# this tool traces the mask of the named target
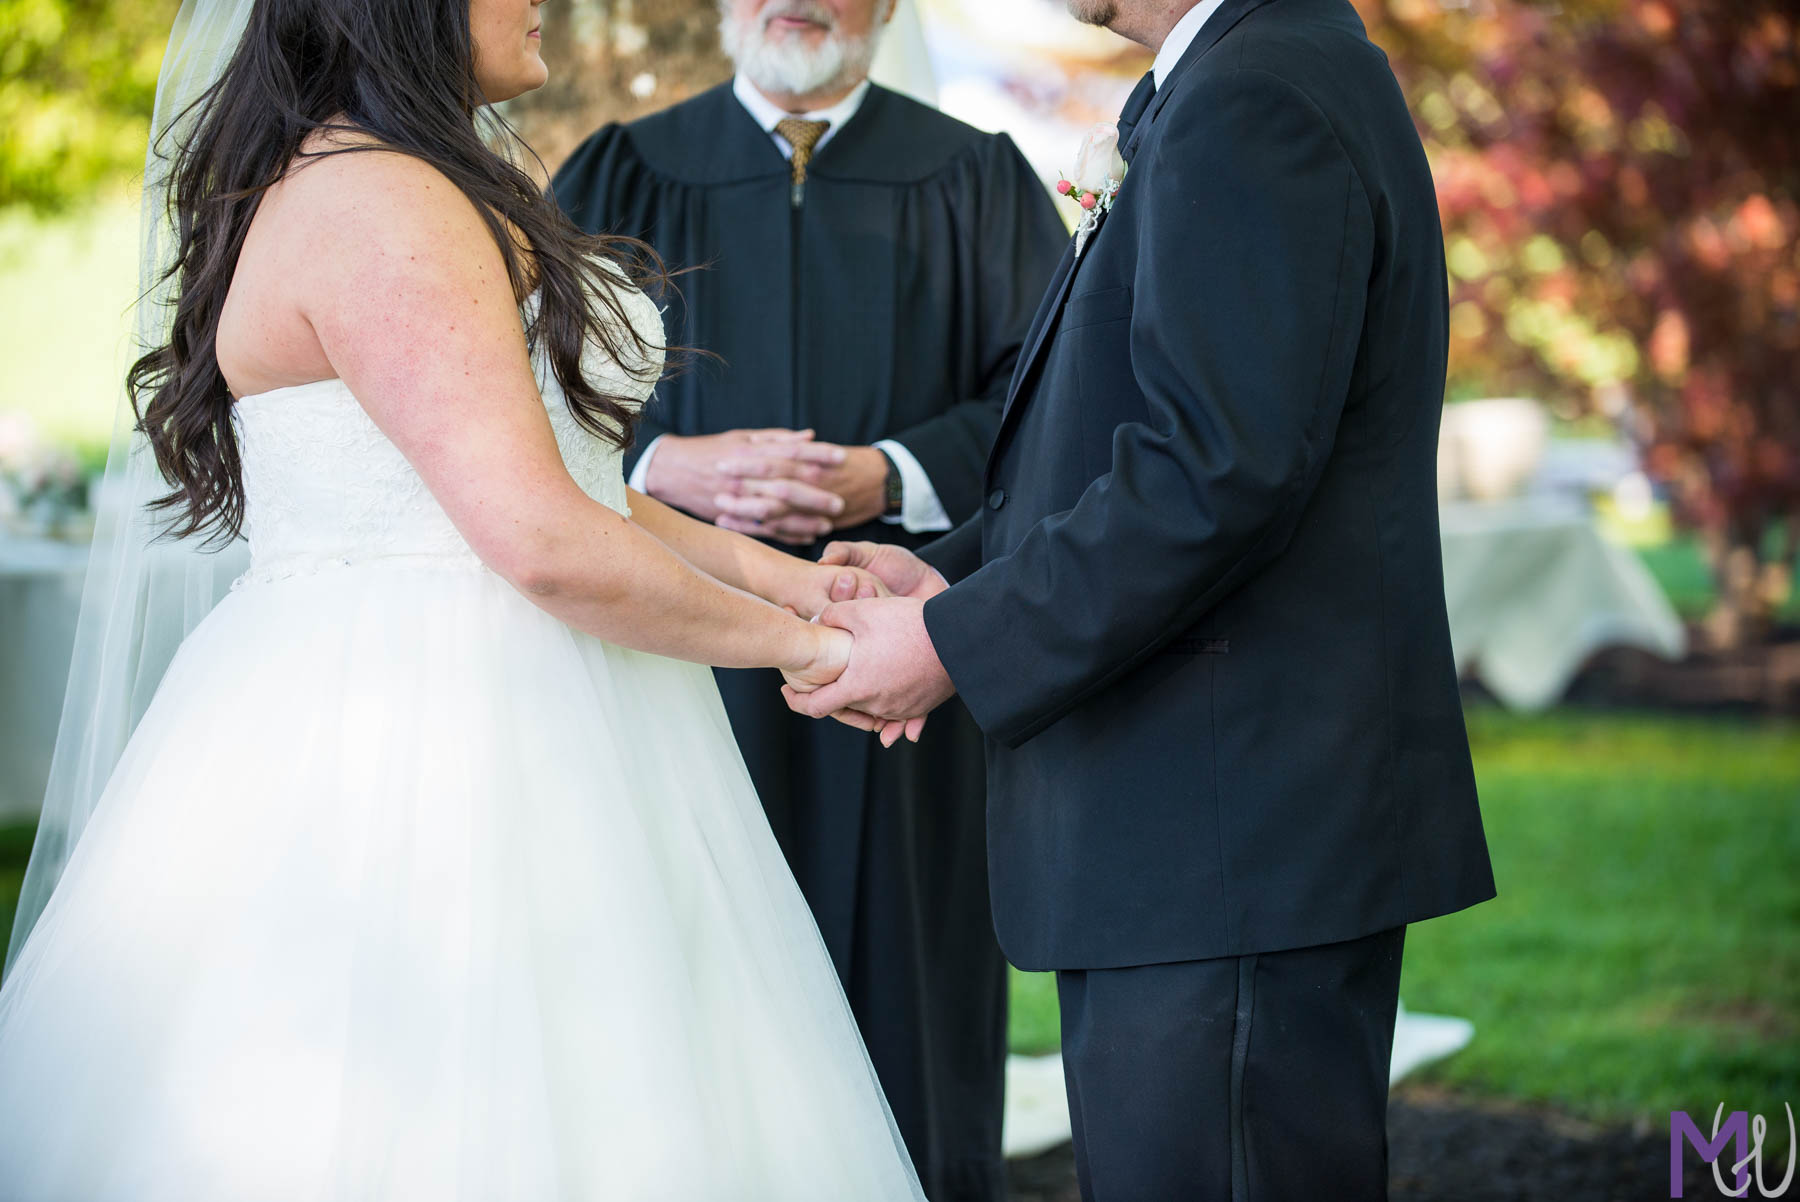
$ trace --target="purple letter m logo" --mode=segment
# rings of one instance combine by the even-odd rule
[[[1724,1192],[1733,1197],[1747,1197],[1749,1183],[1748,1168],[1737,1167],[1735,1191],[1726,1191],[1718,1172],[1718,1161],[1729,1141],[1735,1140],[1736,1156],[1726,1167],[1747,1163],[1748,1113],[1743,1111],[1733,1112],[1720,1128],[1723,1107],[1722,1103],[1715,1115],[1713,1136],[1709,1141],[1685,1111],[1671,1113],[1670,1155],[1671,1199],[1683,1198],[1682,1147],[1684,1138],[1699,1154],[1703,1163],[1712,1164],[1715,1178]]]

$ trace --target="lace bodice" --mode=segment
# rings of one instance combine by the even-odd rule
[[[370,563],[481,566],[480,562],[401,451],[380,431],[345,384],[335,378],[241,398],[233,409],[246,493],[245,533],[251,553],[251,568],[233,587]],[[575,418],[542,354],[534,358],[534,368],[563,460],[577,484],[593,499],[622,513],[629,513],[619,450],[587,430]],[[643,402],[652,391],[651,371],[629,372],[596,345],[583,358],[588,379],[604,391]],[[624,287],[621,300],[634,325],[647,341],[660,345],[663,327],[655,304],[637,290]],[[660,368],[660,352],[645,368]]]

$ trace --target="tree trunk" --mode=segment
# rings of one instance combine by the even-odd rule
[[[631,118],[669,106],[729,77],[731,69],[718,40],[719,0],[566,0],[544,7],[544,58],[552,75],[547,87],[507,103],[503,110],[550,169],[554,170],[585,136],[606,122]]]

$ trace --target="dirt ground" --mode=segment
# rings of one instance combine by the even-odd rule
[[[1645,1202],[1669,1198],[1669,1140],[1666,1121],[1610,1126],[1591,1124],[1548,1110],[1472,1100],[1422,1086],[1402,1086],[1395,1094],[1390,1107],[1390,1202]],[[1012,1202],[1079,1202],[1071,1150],[1066,1146],[1034,1159],[1012,1163]],[[1709,1173],[1690,1153],[1685,1174],[1685,1198],[1708,1199],[1719,1197]]]

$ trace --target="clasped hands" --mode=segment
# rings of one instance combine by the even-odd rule
[[[797,546],[809,545],[830,532],[874,520],[884,509],[888,460],[873,446],[845,446],[817,441],[813,431],[774,428],[734,430],[708,436],[664,436],[648,465],[644,488],[650,495],[724,529]]]
[[[833,599],[814,620],[847,632],[851,638],[840,673],[824,684],[816,674],[805,680],[791,673],[781,691],[792,711],[814,718],[830,717],[851,726],[878,734],[885,748],[905,738],[917,743],[928,713],[956,693],[935,651],[923,620],[924,602],[949,586],[941,574],[907,550],[893,544],[833,543],[822,555],[820,564],[851,569],[833,587]],[[863,572],[879,581],[889,596],[872,596],[857,584]]]

